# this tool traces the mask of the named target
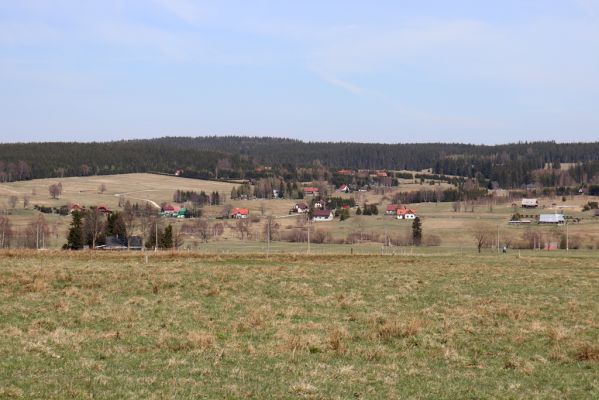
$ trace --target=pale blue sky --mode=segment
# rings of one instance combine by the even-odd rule
[[[100,140],[178,135],[192,136],[229,134],[291,137],[307,140],[335,140],[394,142],[447,142],[498,143],[524,140],[599,141],[599,0],[405,1],[290,1],[85,0],[0,0],[0,141]]]

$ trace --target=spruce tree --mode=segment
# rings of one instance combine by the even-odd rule
[[[413,241],[416,246],[420,246],[422,239],[422,227],[421,222],[419,217],[416,217],[413,222],[412,225],[412,235]]]
[[[78,250],[83,248],[82,218],[80,211],[74,211],[72,214],[72,220],[67,239],[67,248],[74,250]]]
[[[161,246],[159,247],[169,249],[173,247],[173,232],[172,225],[169,224],[164,230],[164,234],[162,235]]]

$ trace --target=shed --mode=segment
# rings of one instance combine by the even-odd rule
[[[559,214],[555,213],[557,214],[541,214],[539,217],[539,223],[542,224],[561,224],[565,223],[565,219],[563,214]]]

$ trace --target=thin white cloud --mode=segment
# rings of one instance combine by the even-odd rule
[[[363,88],[350,82],[343,80],[333,76],[316,71],[315,70],[316,75],[323,81],[331,85],[342,89],[346,91],[356,95],[361,95],[367,91]]]
[[[202,9],[195,3],[189,0],[154,0],[155,3],[168,12],[187,23],[195,23],[199,21],[203,15]]]

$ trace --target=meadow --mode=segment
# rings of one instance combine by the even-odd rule
[[[383,256],[343,255],[204,255],[192,252],[162,253],[122,253],[27,251],[0,252],[0,398],[156,399],[171,398],[297,398],[322,399],[371,398],[528,398],[595,398],[599,397],[599,262],[592,252],[501,254],[431,254]]]

